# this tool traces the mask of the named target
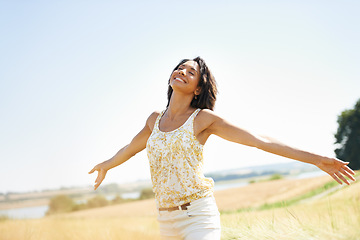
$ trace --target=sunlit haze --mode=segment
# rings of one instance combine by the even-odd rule
[[[172,70],[181,59],[201,56],[206,62],[217,80],[219,92],[215,112],[232,123],[256,133],[270,136],[290,145],[317,153],[334,156],[334,134],[337,128],[337,116],[345,109],[352,108],[360,96],[359,1],[263,1],[66,1],[0,1],[0,51],[0,92],[0,143],[1,147],[0,192],[30,191],[63,187],[92,185],[96,177],[87,173],[94,165],[111,157],[141,130],[148,116],[155,110],[163,110],[166,105],[167,82]],[[205,172],[292,161],[211,136],[204,148]],[[104,183],[123,183],[150,178],[149,166],[145,150],[121,166],[109,171]]]

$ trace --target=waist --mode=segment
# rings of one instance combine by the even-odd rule
[[[187,210],[187,207],[191,205],[190,201],[189,203],[186,203],[178,206],[167,208],[163,208],[161,207],[157,209],[160,211],[170,211],[183,210]]]
[[[209,195],[187,203],[173,207],[165,208],[162,207],[158,208],[159,214],[164,213],[162,214],[166,214],[166,212],[180,211],[184,210],[182,211],[188,210],[193,212],[196,211],[196,212],[213,211],[218,212],[215,199],[213,195]]]
[[[159,208],[175,208],[179,209],[179,206],[181,209],[181,206],[190,202],[192,202],[205,197],[213,196],[213,188],[209,188],[207,189],[203,189],[194,193],[187,195],[168,194],[164,194],[158,195],[156,192],[155,196],[156,204]]]

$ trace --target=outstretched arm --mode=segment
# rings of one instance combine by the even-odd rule
[[[210,134],[214,134],[224,139],[234,142],[252,147],[255,147],[264,151],[299,161],[312,164],[316,166],[327,173],[341,185],[342,181],[349,185],[349,181],[345,177],[345,176],[354,181],[355,181],[354,175],[354,171],[347,166],[349,162],[344,162],[338,159],[326,157],[292,147],[268,137],[259,136],[231,124],[207,110],[205,114],[208,118],[208,126],[206,130]]]
[[[146,143],[152,131],[152,127],[155,119],[156,119],[157,113],[154,112],[148,119],[145,125],[141,131],[134,137],[130,143],[118,151],[113,157],[108,160],[96,165],[89,173],[90,174],[94,172],[94,171],[98,171],[98,175],[95,181],[94,189],[97,189],[104,179],[108,170],[115,167],[120,165],[128,160],[146,147]]]

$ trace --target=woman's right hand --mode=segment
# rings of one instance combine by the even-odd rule
[[[108,170],[120,165],[139,152],[146,148],[146,144],[148,139],[151,134],[152,130],[149,126],[154,126],[156,119],[159,114],[158,112],[153,112],[149,117],[144,127],[133,139],[130,143],[118,151],[117,154],[108,160],[97,165],[88,173],[90,174],[94,172],[94,171],[98,171],[98,175],[95,182],[94,189],[95,190],[98,188],[104,179]]]
[[[98,171],[98,175],[95,181],[94,190],[96,190],[100,185],[104,179],[108,170],[105,166],[105,163],[101,163],[97,165],[88,173],[90,174],[94,172],[94,171]]]

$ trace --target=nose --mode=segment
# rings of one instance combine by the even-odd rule
[[[178,70],[179,74],[180,74],[184,76],[186,75],[185,72],[185,70],[184,69],[180,69]]]

